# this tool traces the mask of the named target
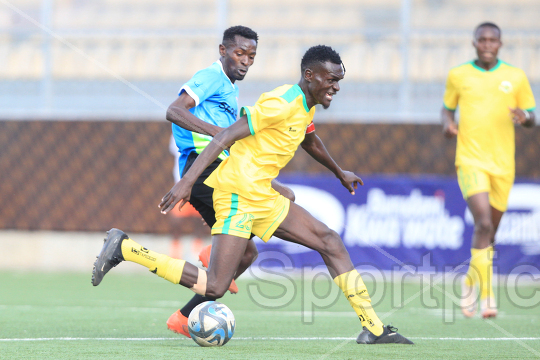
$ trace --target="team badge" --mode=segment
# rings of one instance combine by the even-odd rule
[[[499,86],[499,90],[507,94],[511,93],[513,89],[513,88],[512,84],[508,81],[502,81],[500,85]]]

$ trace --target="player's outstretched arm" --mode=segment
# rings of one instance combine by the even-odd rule
[[[214,136],[222,130],[222,128],[211,124],[199,119],[188,110],[196,106],[195,100],[186,92],[184,92],[168,107],[166,115],[166,119],[184,129],[205,135]]]
[[[159,207],[162,213],[166,214],[173,209],[175,205],[179,203],[180,209],[189,200],[190,196],[191,190],[196,180],[202,173],[219,155],[223,150],[228,148],[236,141],[251,135],[246,115],[232,125],[217,134],[201,153],[197,158],[191,167],[179,182],[175,184],[171,190],[163,197]]]
[[[448,138],[452,138],[458,135],[458,127],[456,123],[455,122],[455,110],[450,110],[445,107],[443,107],[441,111],[441,121],[443,125],[443,134]]]
[[[310,133],[305,135],[305,138],[301,145],[304,150],[312,157],[335,174],[337,178],[341,181],[342,185],[348,189],[350,193],[354,195],[357,188],[358,184],[363,185],[363,180],[351,172],[342,170],[333,159],[328,152],[321,139],[317,136],[315,132]]]

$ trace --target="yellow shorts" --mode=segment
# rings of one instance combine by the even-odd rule
[[[266,242],[269,240],[275,231],[287,216],[290,205],[290,200],[280,195],[270,199],[261,201],[252,201],[233,193],[220,191],[214,188],[213,199],[216,221],[211,231],[211,235],[220,234],[227,234],[250,239],[251,232]]]
[[[462,193],[465,200],[474,195],[479,193],[486,192],[489,194],[489,202],[492,207],[500,211],[505,212],[507,208],[509,194],[514,182],[514,174],[511,173],[503,176],[495,176],[490,174],[484,170],[473,166],[460,165],[456,167],[458,178],[458,182]]]

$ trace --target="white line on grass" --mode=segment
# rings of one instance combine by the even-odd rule
[[[0,310],[37,311],[42,312],[49,310],[73,311],[80,312],[89,309],[95,310],[100,309],[109,311],[112,306],[118,311],[131,312],[136,312],[159,313],[166,311],[170,311],[171,306],[157,306],[151,307],[114,305],[116,306],[89,305],[4,305],[0,304]],[[305,312],[294,310],[234,310],[235,315],[251,315],[276,317],[275,316],[299,317],[312,312]],[[397,310],[402,314],[422,314],[440,317],[444,316],[445,309],[435,308],[436,309],[410,307]],[[313,317],[327,317],[338,318],[336,317],[352,318],[356,317],[353,311],[328,311],[318,310],[313,313]],[[498,318],[523,320],[533,322],[540,318],[540,315],[528,314],[508,314],[503,311],[499,311]],[[386,317],[387,312],[380,312],[380,317]]]
[[[63,337],[59,337],[57,338],[6,338],[0,339],[0,342],[13,342],[36,341],[164,341],[168,340],[183,341],[188,340],[188,338],[180,337],[141,338],[85,338]],[[512,337],[502,338],[494,338],[478,337],[474,338],[452,337],[443,337],[439,338],[435,337],[409,337],[409,339],[416,340],[449,341],[513,341],[517,340],[528,341],[526,340],[536,341],[540,340],[540,337],[528,337],[516,338]],[[234,340],[267,340],[290,341],[319,341],[323,340],[336,341],[353,341],[354,339],[346,337],[235,337]]]

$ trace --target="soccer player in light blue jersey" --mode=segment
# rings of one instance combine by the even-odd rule
[[[172,131],[179,153],[179,171],[182,176],[187,172],[197,157],[211,141],[217,133],[233,124],[237,120],[239,90],[235,82],[243,80],[256,55],[258,36],[256,32],[244,26],[234,26],[224,32],[222,43],[219,47],[220,58],[210,66],[198,72],[180,88],[179,97],[168,107],[166,119],[172,122]],[[203,183],[206,179],[229,154],[226,149],[200,176],[192,190],[190,202],[211,228],[216,222],[212,196],[214,190]],[[177,333],[190,337],[187,328],[187,318],[194,307],[208,299],[200,295],[195,295],[183,308],[175,312],[167,321],[168,328]],[[235,274],[235,279],[250,266],[259,254],[253,241],[249,241],[243,258]],[[275,181],[271,184],[275,190],[294,201],[294,194],[290,189]],[[204,266],[208,268],[211,246],[204,248],[199,257]],[[233,293],[239,292],[234,280],[228,289]]]

